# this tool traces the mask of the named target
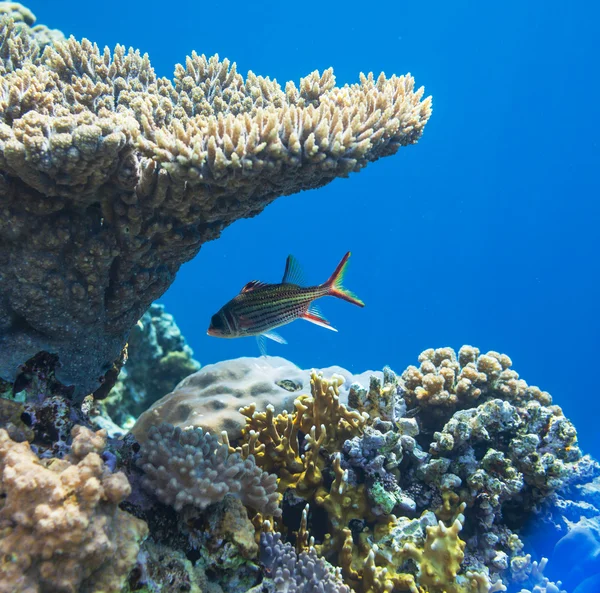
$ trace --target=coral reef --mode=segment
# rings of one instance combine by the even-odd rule
[[[62,457],[68,452],[71,439],[72,428],[77,424],[86,425],[86,415],[81,407],[74,404],[71,397],[73,388],[67,388],[58,381],[55,376],[56,369],[59,363],[56,356],[40,353],[19,368],[19,372],[14,383],[7,384],[0,400],[0,428],[7,430],[12,439],[21,442],[25,440],[29,441],[39,457]]]
[[[138,416],[175,387],[179,382],[199,369],[200,365],[193,357],[193,352],[187,344],[171,314],[165,312],[164,306],[154,303],[130,332],[127,344],[127,361],[121,370],[115,385],[100,405],[103,411],[107,415],[119,426],[130,428]]]
[[[264,533],[261,536],[261,562],[269,576],[256,591],[250,589],[249,593],[284,591],[291,593],[351,593],[351,589],[342,582],[340,571],[335,569],[324,560],[318,557],[315,549],[311,548],[298,554],[289,543],[282,543],[280,534]]]
[[[44,25],[40,24],[35,25],[36,17],[30,10],[21,4],[16,2],[0,2],[0,18],[5,16],[10,18],[14,22],[14,26],[18,29],[25,28],[25,35],[29,35],[33,36],[41,51],[48,45],[66,41],[62,31],[54,29],[50,29]]]
[[[145,473],[144,485],[163,503],[171,505],[178,511],[188,505],[202,509],[213,503],[221,501],[228,493],[241,499],[244,504],[266,515],[279,515],[276,476],[270,475],[257,467],[252,456],[242,459],[238,453],[230,454],[228,446],[218,440],[216,436],[204,432],[199,428],[185,431],[165,423],[149,429],[146,441],[142,444],[138,463]]]
[[[543,573],[548,560],[544,558],[541,562],[535,561],[531,563],[531,571],[528,578],[535,583],[532,590],[522,589],[519,593],[567,593],[560,588],[562,586],[561,582],[556,583],[550,582],[548,578],[544,576]]]
[[[545,587],[544,579],[535,580],[536,566],[523,552],[519,529],[541,504],[585,472],[592,462],[578,450],[575,430],[546,392],[527,385],[511,368],[509,357],[493,352],[481,355],[476,348],[462,347],[458,356],[449,348],[425,351],[420,358],[422,368],[410,367],[399,377],[386,367],[382,379],[374,378],[366,389],[356,383],[351,386],[346,406],[339,399],[340,376],[327,380],[313,373],[310,396],[297,397],[293,412],[276,414],[271,406],[259,413],[252,405],[241,410],[248,420],[240,441],[230,446],[243,455],[252,455],[260,467],[278,474],[283,513],[279,523],[282,532],[294,542],[303,511],[312,530],[315,551],[342,569],[344,583],[361,593],[397,590],[460,593],[502,591],[509,583]]]
[[[265,412],[267,405],[272,405],[276,414],[293,407],[293,402],[300,392],[310,389],[311,371],[303,370],[281,357],[264,356],[259,358],[244,357],[208,365],[183,380],[176,388],[141,414],[132,430],[138,441],[143,442],[150,427],[165,422],[181,428],[199,427],[217,434],[226,431],[230,440],[238,440],[245,424],[245,417],[239,410],[253,404],[258,412]],[[344,384],[340,386],[340,401],[345,402],[352,384],[357,381],[369,381],[369,376],[380,377],[380,372],[368,372],[355,376],[340,367],[329,367],[320,371],[326,375],[337,374],[344,377]]]
[[[0,592],[5,593],[53,593],[67,591],[118,593],[135,562],[140,540],[145,537],[147,530],[144,522],[119,509],[118,505],[130,494],[130,486],[124,473],[111,473],[100,456],[105,446],[105,434],[101,431],[95,433],[80,426],[73,428],[73,440],[69,456],[64,459],[52,459],[45,463],[39,460],[27,443],[16,443],[0,428]]]
[[[410,76],[361,75],[358,83],[337,87],[332,70],[311,73],[297,84],[288,81],[284,88],[272,80],[249,73],[245,80],[228,60],[193,54],[175,68],[173,81],[156,77],[148,56],[120,46],[102,51],[89,41],[70,39],[45,46],[43,53],[35,35],[5,16],[0,27],[0,377],[12,382],[18,366],[41,351],[56,353],[61,364],[57,376],[64,385],[73,385],[79,400],[95,390],[120,355],[129,333],[151,303],[170,286],[181,264],[195,256],[204,242],[217,238],[223,229],[237,219],[255,216],[277,197],[324,185],[419,140],[431,112],[431,102]]]
[[[432,107],[411,77],[361,76],[359,83],[336,88],[332,69],[280,87],[275,81],[249,73],[244,80],[230,61],[191,54],[170,80],[156,77],[147,55],[118,46],[111,52],[36,25],[34,15],[20,4],[0,2],[0,593],[125,593],[131,592],[290,593],[565,593],[593,593],[600,587],[600,465],[579,450],[576,431],[548,393],[521,380],[508,356],[471,347],[430,349],[398,376],[390,368],[356,377],[340,368],[305,371],[282,359],[270,357],[223,362],[200,369],[173,320],[160,305],[147,306],[170,286],[180,266],[236,219],[257,215],[277,197],[324,185],[420,139]],[[109,417],[122,426],[135,426],[127,436]],[[93,421],[111,430],[90,431]]]
[[[255,539],[255,529],[241,500],[228,493],[221,501],[214,504],[204,513],[193,521],[193,541],[195,548],[199,550],[200,558],[197,565],[202,567],[206,573],[211,574],[213,582],[217,582],[225,592],[246,591],[260,580],[260,570],[257,564],[259,547]]]
[[[167,546],[155,543],[150,538],[143,542],[138,558],[137,564],[130,574],[126,586],[121,593],[147,592],[176,593],[204,593],[210,590],[207,585],[207,578],[201,567],[192,563],[182,551],[172,549]],[[218,592],[217,588],[213,588],[214,593]]]
[[[508,356],[464,346],[457,355],[451,348],[425,351],[420,357],[421,364],[396,375],[390,368],[358,377],[340,369],[327,379],[322,372],[308,372],[277,358],[245,359],[210,365],[181,382],[190,388],[189,399],[170,396],[156,402],[152,421],[137,422],[135,432],[117,441],[79,427],[93,406],[74,407],[70,391],[55,378],[56,357],[40,355],[22,367],[15,383],[3,383],[0,416],[6,459],[20,459],[3,472],[3,489],[18,472],[57,482],[88,471],[86,486],[71,499],[55,488],[38,488],[19,499],[21,505],[47,506],[56,517],[61,509],[87,513],[87,538],[101,537],[127,549],[122,562],[108,568],[94,544],[83,546],[93,557],[77,575],[68,567],[60,573],[76,591],[89,591],[106,577],[106,590],[141,591],[207,591],[237,593],[289,590],[367,593],[458,593],[595,591],[600,567],[597,562],[600,538],[600,465],[579,451],[575,429],[547,393],[526,384],[511,367]],[[0,506],[0,543],[14,552],[2,566],[11,587],[24,561],[10,536],[15,527],[3,520],[16,509],[16,494],[12,490]],[[24,575],[41,593],[59,585],[42,579],[36,547]],[[208,415],[223,395],[228,412],[209,419],[215,434],[194,425],[194,406]],[[61,562],[70,563],[79,550],[60,543],[61,526],[54,521]],[[101,494],[89,507],[83,503],[91,479]],[[179,411],[180,426],[174,427],[162,419]],[[27,521],[18,528],[37,529],[36,521]],[[108,494],[113,479],[120,494]],[[234,402],[246,404],[234,416]],[[61,402],[60,412],[45,407]],[[37,538],[41,542],[49,537],[40,531]],[[148,524],[149,538],[140,543]],[[16,483],[34,483],[19,476]],[[277,409],[266,400],[273,396]]]
[[[536,387],[529,387],[511,368],[512,362],[508,356],[491,351],[481,356],[478,349],[470,346],[463,346],[457,355],[451,348],[428,349],[419,356],[420,367],[410,366],[402,373],[403,387],[403,396],[410,411],[417,406],[426,412],[425,417],[437,421],[441,418],[448,419],[455,410],[473,406],[493,398],[503,399],[516,405],[534,400],[545,406],[552,402],[550,395]]]

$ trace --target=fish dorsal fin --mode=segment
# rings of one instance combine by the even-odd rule
[[[301,266],[298,261],[294,256],[290,254],[287,258],[286,265],[282,281],[283,284],[289,284],[304,285],[303,272]]]
[[[257,280],[254,280],[249,282],[242,288],[241,292],[244,293],[254,290],[260,287],[265,285],[265,283]]]
[[[333,331],[339,331],[334,327],[332,326],[328,320],[324,317],[319,308],[315,305],[311,304],[306,313],[301,316],[301,318],[320,326]]]

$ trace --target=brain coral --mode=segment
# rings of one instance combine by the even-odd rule
[[[31,32],[5,17],[0,23],[0,355],[0,377],[11,380],[19,365],[43,349],[58,355],[62,365],[56,377],[64,383],[76,385],[78,396],[91,392],[118,357],[128,333],[150,304],[170,286],[180,265],[197,254],[202,244],[215,238],[236,219],[255,216],[279,196],[322,186],[418,140],[431,113],[431,101],[415,88],[412,76],[361,75],[358,83],[337,87],[332,69],[314,73],[283,88],[276,82],[249,72],[245,80],[228,60],[193,54],[176,67],[173,80],[157,77],[147,56],[118,45],[113,52],[73,38],[47,46],[43,53]]]
[[[258,358],[244,357],[208,365],[181,381],[173,391],[162,398],[140,415],[132,431],[139,443],[145,441],[150,427],[165,422],[181,428],[200,427],[218,434],[226,430],[231,441],[239,438],[247,419],[239,410],[253,404],[258,412],[264,412],[269,404],[277,415],[285,409],[293,410],[293,402],[302,391],[310,389],[311,371],[302,369],[281,357],[263,356]],[[379,377],[382,373],[368,371],[358,376],[353,375],[345,369],[336,366],[321,370],[325,374],[338,374],[344,376],[345,382],[340,388],[340,398],[343,403],[347,402],[348,390],[354,381],[367,381],[372,374]]]

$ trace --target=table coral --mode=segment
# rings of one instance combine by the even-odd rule
[[[39,24],[35,25],[36,17],[28,8],[17,2],[0,2],[0,16],[6,16],[11,18],[17,28],[26,28],[26,35],[30,35],[34,37],[41,50],[47,45],[64,41],[65,37],[61,31],[50,29],[44,25]]]
[[[419,140],[431,112],[431,101],[409,76],[360,75],[359,83],[337,87],[332,69],[313,73],[282,88],[276,81],[250,73],[244,79],[230,61],[194,53],[175,69],[173,80],[157,77],[147,56],[119,45],[113,51],[101,50],[89,40],[56,42],[43,50],[29,30],[5,18],[0,25],[0,377],[12,381],[17,367],[41,350],[58,354],[61,364],[59,379],[66,385],[75,385],[77,398],[96,390],[100,380],[120,354],[129,332],[148,307],[171,285],[181,264],[195,256],[203,243],[217,238],[223,229],[237,219],[255,216],[277,197],[325,185]]]
[[[105,434],[101,431],[94,433],[81,426],[73,428],[73,441],[70,455],[64,459],[39,460],[27,443],[14,443],[4,430],[0,430],[0,575],[0,593],[26,593],[91,592],[118,593],[135,562],[140,541],[147,535],[146,523],[121,510],[117,506],[130,494],[130,487],[124,473],[110,473],[100,457],[105,445]]]

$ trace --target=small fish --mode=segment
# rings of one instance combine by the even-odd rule
[[[364,303],[341,285],[351,252],[347,252],[329,279],[321,285],[306,287],[302,287],[302,274],[298,262],[292,255],[288,256],[282,282],[278,284],[268,284],[258,281],[251,281],[244,286],[239,294],[219,310],[211,319],[207,334],[214,337],[229,338],[256,336],[262,353],[265,353],[263,336],[281,343],[288,343],[273,329],[300,318],[334,331],[337,331],[323,316],[313,301],[324,296],[334,296],[364,308]]]

